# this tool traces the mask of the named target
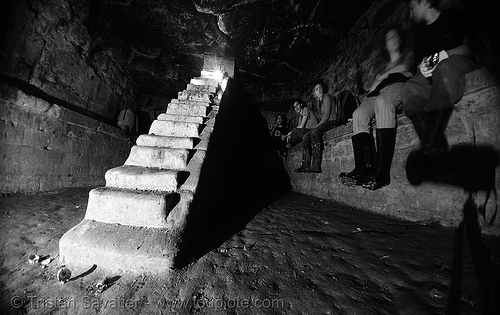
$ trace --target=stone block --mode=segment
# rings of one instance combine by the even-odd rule
[[[113,168],[107,171],[105,175],[106,182],[106,186],[114,188],[138,190],[151,191],[172,192],[176,190],[178,185],[177,179],[179,173],[175,171],[135,166],[124,165],[119,167]]]
[[[174,205],[172,204],[176,196],[171,193],[153,192],[149,192],[117,189],[108,187],[95,188],[89,192],[89,199],[85,216],[85,219],[109,223],[132,226],[156,228],[167,228],[167,216]]]
[[[196,123],[181,122],[162,120],[154,120],[150,128],[149,134],[153,134],[162,136],[183,137],[199,137],[199,128],[200,124]]]
[[[144,146],[159,147],[181,149],[193,149],[194,144],[193,142],[193,138],[183,137],[172,137],[153,135],[148,134],[144,134],[137,137],[136,144],[139,146]]]
[[[188,116],[178,115],[164,114],[160,114],[157,118],[157,120],[175,121],[177,122],[196,123],[200,124],[203,123],[203,117],[199,116]]]
[[[217,92],[216,91],[217,86],[205,85],[201,85],[187,84],[186,89],[186,90],[193,91],[203,91],[213,93]]]
[[[188,105],[199,106],[210,106],[211,102],[209,101],[204,101],[186,100],[172,99],[171,102],[172,103]]]
[[[219,85],[219,81],[215,79],[203,78],[204,77],[200,77],[196,78],[192,78],[190,81],[190,84],[195,85],[201,85],[205,86],[206,85],[216,87]]]
[[[73,271],[84,272],[96,264],[99,269],[109,272],[139,274],[148,273],[165,274],[169,272],[173,266],[173,261],[177,248],[177,238],[170,229],[137,227],[106,223],[88,220],[84,220],[63,235],[59,242],[59,251],[61,262]]]
[[[184,149],[177,149],[154,147],[136,146],[138,145],[132,147],[130,154],[124,165],[131,165],[157,168],[175,170],[185,170],[187,166],[188,150]]]
[[[209,107],[205,106],[195,105],[189,105],[178,103],[170,103],[167,108],[166,113],[169,114],[175,115],[192,116],[197,116],[206,117],[207,114],[209,110]]]
[[[179,91],[178,93],[178,97],[179,101],[185,100],[190,101],[194,101],[211,102],[211,97],[210,93],[202,91],[194,91],[186,90],[184,91]]]

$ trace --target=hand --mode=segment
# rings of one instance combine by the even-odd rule
[[[426,59],[425,57],[419,66],[419,69],[423,76],[427,78],[432,76],[432,73],[434,69],[434,67],[432,68],[427,67],[427,64]]]

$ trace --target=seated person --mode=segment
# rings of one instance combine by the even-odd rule
[[[422,61],[415,76],[403,85],[402,89],[403,109],[406,115],[412,122],[420,141],[420,152],[429,157],[444,157],[448,149],[448,144],[444,133],[454,106],[463,96],[465,88],[465,74],[473,70],[475,66],[472,60],[473,51],[469,43],[470,31],[462,14],[456,8],[439,11],[439,3],[435,0],[410,0],[409,4],[411,13],[414,20],[418,24],[414,41],[414,48],[417,60]],[[413,169],[409,158],[407,165],[407,174],[409,181],[414,176],[420,177],[425,170],[415,170],[413,175],[408,172]],[[425,165],[426,168],[432,165]]]
[[[270,132],[272,143],[273,148],[277,149],[282,156],[284,155],[287,149],[286,144],[286,135],[291,131],[287,127],[287,120],[284,114],[281,113],[276,115],[276,121],[273,127]]]
[[[287,142],[292,146],[302,141],[303,135],[313,128],[317,126],[318,120],[315,114],[311,109],[307,107],[305,102],[301,100],[295,99],[293,104],[293,108],[295,112],[299,115],[299,124],[292,131],[288,133],[287,138]]]
[[[390,170],[395,149],[396,131],[396,108],[401,102],[401,87],[411,76],[410,70],[414,62],[413,52],[404,50],[402,31],[398,28],[391,25],[384,34],[384,49],[386,57],[386,64],[382,71],[376,76],[367,97],[353,113],[353,131],[352,142],[354,154],[355,168],[349,173],[344,172],[339,175],[341,181],[344,185],[352,187],[358,185],[371,190],[378,189],[390,183]],[[370,132],[370,121],[375,116],[377,125],[376,134],[376,150],[377,158],[375,159],[375,150],[372,136]],[[377,164],[375,168],[375,160]]]
[[[322,149],[322,137],[324,133],[338,125],[338,116],[336,111],[336,107],[334,103],[334,98],[328,93],[326,84],[321,80],[315,80],[313,83],[313,95],[319,104],[318,108],[320,113],[321,118],[317,126],[303,135],[302,165],[295,171],[301,172],[321,173]],[[312,155],[312,162],[311,159],[311,153]]]

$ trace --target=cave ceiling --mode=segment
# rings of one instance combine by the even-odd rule
[[[374,1],[369,0],[165,0],[91,0],[88,27],[99,45],[113,50],[120,57],[142,93],[150,94],[173,95],[185,86],[191,77],[199,75],[203,64],[203,56],[208,55],[234,58],[240,81],[247,83],[289,82],[306,73],[314,61],[334,52],[339,42],[345,40],[348,32]]]

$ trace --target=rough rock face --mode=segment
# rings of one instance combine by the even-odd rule
[[[243,82],[273,82],[290,81],[307,71],[311,63],[320,56],[331,52],[360,16],[374,2],[370,0],[347,1],[255,0],[243,0],[222,1],[218,0],[168,1],[153,0],[143,1],[126,1],[106,2],[91,0],[89,18],[87,23],[92,35],[100,38],[115,48],[121,48],[127,59],[127,68],[135,78],[140,89],[148,94],[168,94],[175,90],[190,77],[201,70],[202,57],[205,53],[236,58]]]

